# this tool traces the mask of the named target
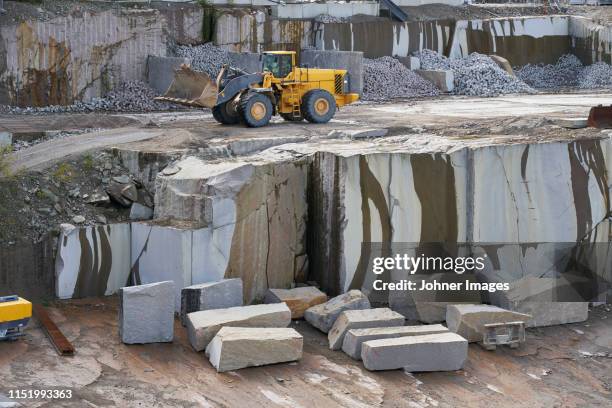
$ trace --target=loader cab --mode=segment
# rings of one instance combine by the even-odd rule
[[[285,78],[292,72],[295,65],[295,59],[296,53],[293,51],[271,51],[263,53],[263,70],[272,73],[275,78]]]

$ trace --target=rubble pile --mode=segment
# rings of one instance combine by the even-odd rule
[[[612,65],[602,62],[597,62],[597,63],[584,67],[581,72],[578,81],[578,87],[583,89],[602,88],[612,88]]]
[[[587,66],[583,66],[582,62],[575,55],[567,54],[560,57],[556,64],[528,64],[515,70],[517,76],[532,87],[546,89],[568,87],[576,87],[584,89],[607,88],[612,87],[612,66],[603,62],[597,62],[592,65]]]
[[[516,76],[532,87],[543,89],[557,88],[567,86],[576,86],[578,83],[578,78],[583,67],[581,61],[575,56],[571,54],[567,54],[560,57],[556,64],[528,64],[522,67],[514,69]]]
[[[148,85],[141,81],[134,80],[124,82],[101,98],[94,98],[88,102],[82,102],[78,101],[71,105],[56,105],[41,107],[24,107],[0,106],[0,112],[6,113],[19,114],[74,113],[85,113],[98,111],[113,112],[136,112],[159,111],[173,109],[184,109],[183,107],[165,102],[155,101],[153,98],[158,95]]]
[[[415,54],[420,60],[422,69],[429,70],[452,70],[454,75],[454,82],[455,88],[453,93],[460,95],[481,96],[496,96],[501,94],[522,93],[532,93],[535,91],[531,87],[520,79],[514,77],[509,74],[500,67],[489,57],[485,55],[477,53],[473,53],[466,57],[455,59],[450,59],[432,50],[423,50]]]
[[[320,14],[314,18],[314,21],[320,23],[342,23],[347,22],[350,20],[349,18],[339,17],[332,16],[328,14]]]
[[[205,72],[212,78],[216,78],[224,64],[229,64],[230,62],[228,51],[211,43],[206,43],[206,44],[194,46],[190,45],[180,46],[175,46],[172,51],[176,57],[190,58],[191,62],[191,68],[197,71]]]
[[[431,96],[435,96],[439,94],[439,90],[430,82],[425,80],[407,68],[395,58],[386,56],[376,59],[368,59],[364,58],[364,83],[362,100],[381,101],[397,98],[405,98]]]

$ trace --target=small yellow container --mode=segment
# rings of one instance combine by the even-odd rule
[[[32,314],[32,303],[22,298],[18,298],[18,300],[0,303],[0,323],[4,323],[9,322],[22,320],[31,318]]]

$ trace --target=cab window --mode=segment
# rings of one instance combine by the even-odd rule
[[[292,60],[291,55],[268,54],[264,55],[263,66],[264,71],[268,71],[272,73],[276,78],[283,78],[287,76],[292,70]]]

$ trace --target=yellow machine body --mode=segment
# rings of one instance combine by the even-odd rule
[[[263,55],[270,55],[285,56],[291,59],[291,69],[287,75],[283,77],[276,77],[277,73],[265,71],[264,81],[261,88],[274,88],[281,92],[282,97],[277,107],[279,113],[285,113],[289,114],[293,113],[295,107],[301,103],[303,97],[308,91],[318,89],[324,90],[333,95],[338,107],[341,107],[359,100],[359,95],[355,93],[345,93],[345,87],[344,80],[348,70],[332,69],[324,69],[301,67],[296,67],[296,53],[293,51],[269,51]],[[282,75],[284,72],[278,72]]]
[[[7,324],[13,322],[30,319],[32,315],[32,306],[31,302],[19,297],[17,300],[13,301],[4,302],[0,303],[0,324]]]

